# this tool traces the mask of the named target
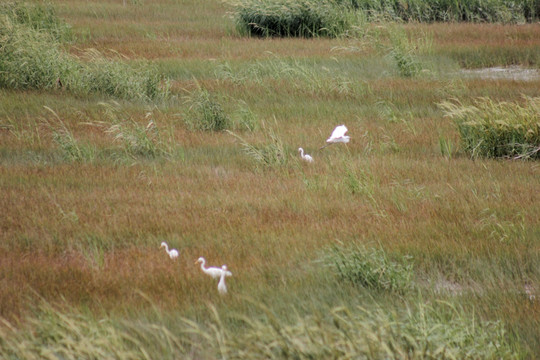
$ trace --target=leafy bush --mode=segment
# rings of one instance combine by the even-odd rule
[[[529,158],[540,158],[540,97],[532,98],[526,97],[524,106],[514,103],[502,102],[496,103],[487,98],[480,98],[474,101],[473,105],[466,106],[457,101],[440,103],[440,106],[448,117],[455,119],[461,137],[461,141],[464,151],[474,157],[506,157]]]
[[[287,37],[292,36],[305,37],[322,36],[335,37],[344,33],[357,23],[358,17],[357,13],[346,7],[329,0],[318,1],[314,0],[240,0],[234,4],[237,27],[240,32],[262,37],[275,36],[282,36]]]
[[[336,246],[331,249],[331,253],[327,256],[326,260],[336,271],[340,279],[347,281],[369,288],[402,292],[410,288],[413,276],[413,266],[408,257],[404,257],[397,260],[391,260],[382,248],[368,248],[358,245],[348,247],[340,246]]]

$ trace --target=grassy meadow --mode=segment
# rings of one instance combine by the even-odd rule
[[[403,22],[357,16],[355,25],[339,36],[281,37],[252,36],[239,30],[234,14],[235,4],[212,0],[50,0],[59,22],[52,37],[49,29],[30,30],[2,15],[0,66],[0,359],[338,359],[347,358],[540,359],[540,165],[534,145],[513,148],[497,159],[474,153],[478,147],[464,141],[463,123],[456,120],[465,108],[490,101],[496,120],[527,118],[529,128],[519,140],[540,138],[540,77],[533,74],[526,80],[465,76],[460,70],[513,66],[540,71],[540,23]],[[227,278],[228,294],[219,296],[216,281],[202,273],[195,261],[202,255],[212,267],[226,264],[234,276]],[[336,125],[346,124],[352,141],[320,150]],[[179,250],[179,259],[171,260],[159,246],[162,241]],[[300,160],[297,148],[301,147],[316,160],[311,165]]]

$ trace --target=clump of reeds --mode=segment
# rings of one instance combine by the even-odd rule
[[[234,136],[240,143],[245,153],[254,160],[257,165],[264,167],[276,167],[286,165],[288,161],[284,144],[280,137],[275,132],[271,127],[267,127],[263,122],[262,129],[265,140],[264,144],[255,145],[248,142],[238,135],[230,131],[227,132]]]
[[[378,17],[382,14],[387,17],[391,17],[409,21],[427,22],[446,21],[489,22],[510,22],[535,21],[540,17],[540,7],[538,1],[532,0],[432,0],[428,1],[422,0],[340,0],[339,2],[354,8],[363,10],[372,16]]]
[[[488,98],[477,98],[472,105],[464,105],[458,101],[447,101],[439,104],[447,116],[455,120],[460,134],[463,150],[472,157],[535,158],[540,158],[540,97],[533,98],[525,96],[525,104],[521,105],[517,103],[501,102],[495,102]]]
[[[64,159],[71,162],[92,162],[96,157],[96,148],[88,144],[85,144],[75,138],[73,133],[61,119],[55,111],[47,107],[45,108],[52,113],[56,119],[56,125],[49,122],[47,123],[52,132],[53,141],[59,148]]]
[[[47,33],[53,36],[56,40],[63,41],[71,40],[72,37],[71,26],[63,21],[57,16],[53,6],[49,4],[38,4],[25,1],[9,1],[0,4],[0,16],[5,16],[9,18],[16,24],[23,24],[37,31]]]
[[[109,59],[95,49],[90,49],[86,51],[80,70],[72,76],[76,86],[76,91],[91,94],[101,94],[110,96],[121,99],[129,99],[152,100],[161,99],[167,97],[169,89],[165,81],[154,66],[146,62],[142,62],[135,65],[129,65],[120,59]]]
[[[240,0],[233,3],[235,10],[235,19],[239,33],[246,33],[250,35],[266,37],[272,36],[289,37],[311,37],[318,36],[335,37],[343,34],[353,26],[358,21],[358,14],[347,7],[340,5],[333,1],[325,0],[321,1],[309,0]]]
[[[188,109],[185,114],[185,121],[188,126],[193,129],[207,131],[220,131],[228,129],[231,125],[231,121],[220,102],[211,94],[206,89],[199,89],[186,98],[186,104],[188,105]]]
[[[336,246],[332,247],[330,253],[326,255],[325,260],[336,272],[339,278],[367,288],[403,292],[407,290],[411,287],[413,278],[413,265],[409,257],[402,257],[391,259],[384,249],[373,247],[367,248],[362,245],[356,244],[349,246]]]
[[[149,100],[167,96],[168,90],[166,86],[162,86],[163,79],[152,66],[142,63],[137,66],[131,66],[124,62],[117,59],[108,59],[95,50],[90,50],[82,60],[65,52],[53,28],[46,26],[40,17],[33,17],[29,14],[26,21],[21,21],[21,16],[16,10],[0,14],[0,87],[15,89],[62,89],[78,94],[101,94],[117,98]],[[46,17],[48,22],[55,22]]]
[[[122,144],[125,154],[133,158],[142,157],[151,158],[155,158],[159,156],[167,156],[170,152],[170,146],[164,139],[151,111],[146,114],[143,124],[130,117],[126,117],[120,110],[120,106],[116,103],[103,103],[102,106],[104,107],[106,116],[109,118],[109,122],[105,124],[106,132],[112,135],[114,140]]]
[[[36,30],[29,26],[17,23],[7,16],[0,16],[0,87],[16,89],[51,89],[56,87],[57,79],[62,79],[67,88],[71,88],[69,78],[80,70],[80,66],[73,57],[62,51],[59,44],[50,34]]]

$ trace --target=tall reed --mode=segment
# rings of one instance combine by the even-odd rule
[[[461,136],[461,141],[464,151],[472,157],[503,157],[526,158],[540,158],[540,98],[526,97],[524,104],[505,102],[496,102],[488,98],[477,98],[472,105],[464,105],[458,101],[447,101],[440,104],[446,116],[452,118],[456,123]]]
[[[359,21],[359,14],[346,7],[329,0],[318,1],[310,0],[240,0],[233,3],[235,11],[234,15],[239,32],[261,37],[278,36],[291,37],[289,36],[309,37],[320,36],[335,37],[343,34]]]

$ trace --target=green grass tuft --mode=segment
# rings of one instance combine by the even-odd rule
[[[318,36],[333,37],[340,36],[357,24],[361,14],[351,10],[351,9],[328,0],[321,1],[307,0],[266,0],[262,1],[250,0],[242,0],[234,3],[237,28],[240,33],[246,33],[250,35],[266,37],[274,36],[283,37],[314,37]]]
[[[367,288],[392,291],[403,292],[411,288],[413,276],[413,266],[410,258],[404,257],[397,259],[391,259],[384,249],[371,247],[367,248],[361,244],[347,247],[343,246],[334,246],[325,260],[336,272],[339,278],[344,281],[349,281]]]
[[[526,97],[524,105],[507,102],[495,102],[488,98],[480,98],[475,100],[473,105],[463,105],[458,101],[441,103],[440,106],[447,116],[455,120],[460,133],[463,150],[472,157],[485,157],[540,158],[540,98]]]
[[[219,101],[205,89],[196,91],[186,98],[186,103],[189,107],[185,114],[185,121],[190,128],[198,130],[209,131],[223,131],[231,127],[231,121]]]

